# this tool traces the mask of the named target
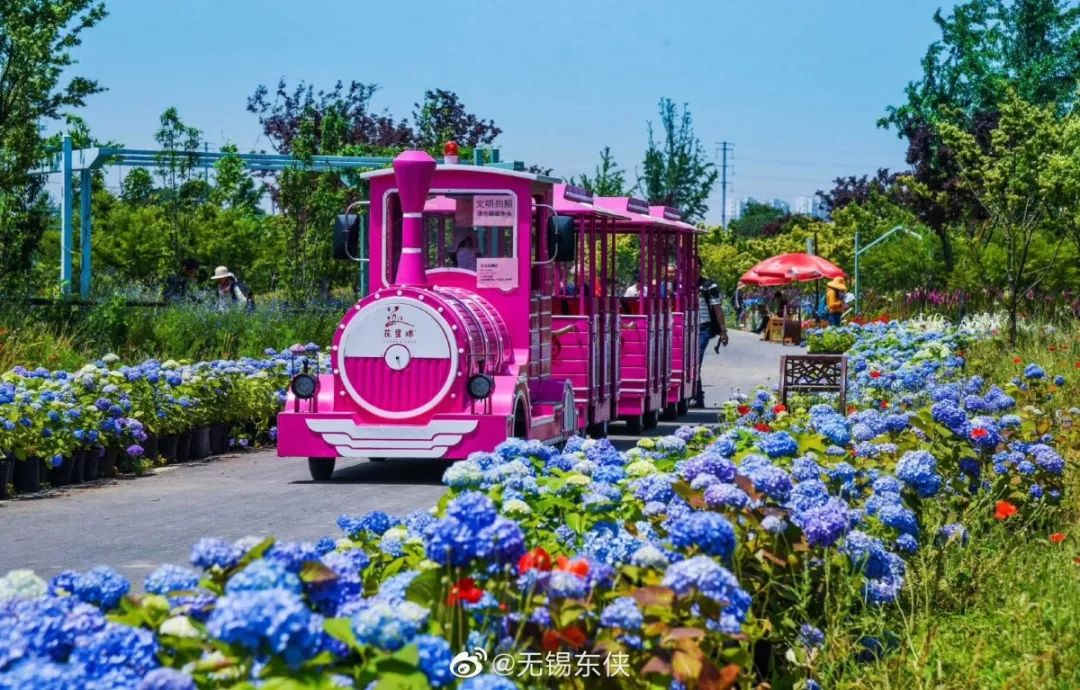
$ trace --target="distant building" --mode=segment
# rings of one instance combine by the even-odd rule
[[[818,194],[811,196],[799,196],[795,198],[791,209],[793,213],[810,216],[825,221],[828,217],[823,197]]]
[[[791,209],[790,205],[787,201],[778,198],[774,198],[770,204],[773,208],[778,210],[784,213],[789,213]]]

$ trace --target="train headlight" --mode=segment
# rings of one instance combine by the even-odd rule
[[[292,392],[297,398],[306,400],[312,398],[316,392],[317,384],[315,378],[307,374],[298,374],[292,380],[290,386]]]
[[[468,379],[468,391],[471,397],[478,400],[487,398],[493,393],[495,383],[493,378],[485,374],[475,374]]]

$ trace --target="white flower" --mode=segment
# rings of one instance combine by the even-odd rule
[[[162,623],[159,628],[159,633],[163,635],[167,635],[184,638],[198,638],[200,634],[198,630],[193,625],[189,617],[181,615],[169,618]]]
[[[47,583],[30,569],[16,569],[8,572],[4,577],[0,578],[0,601],[17,598],[22,599],[30,599],[43,596],[48,592]]]
[[[532,511],[531,507],[526,503],[519,499],[511,499],[503,503],[503,510],[507,515],[516,516],[522,516],[530,514]]]

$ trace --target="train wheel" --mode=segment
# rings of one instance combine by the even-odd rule
[[[666,421],[671,421],[675,420],[678,416],[677,407],[675,404],[669,404],[664,407],[662,415],[662,419]]]
[[[628,433],[632,435],[640,434],[643,429],[643,415],[634,415],[625,418]]]
[[[314,481],[329,481],[332,477],[335,468],[336,458],[322,458],[308,457],[309,471],[311,476]]]
[[[659,411],[654,409],[655,410],[648,410],[643,416],[643,428],[647,430],[655,428],[658,424],[659,418]]]
[[[676,406],[677,411],[677,415],[681,417],[687,415],[689,411],[689,402],[685,399],[680,399]]]
[[[608,422],[595,423],[587,426],[585,431],[587,436],[595,439],[606,438],[608,434]]]

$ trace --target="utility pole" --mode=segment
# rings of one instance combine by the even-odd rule
[[[717,149],[721,159],[721,185],[722,207],[721,213],[722,223],[722,227],[726,229],[727,223],[727,193],[729,184],[728,177],[728,153],[733,151],[733,145],[731,142],[723,141],[717,144]]]

